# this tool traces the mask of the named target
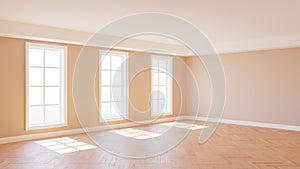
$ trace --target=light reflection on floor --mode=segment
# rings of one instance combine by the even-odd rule
[[[85,150],[98,148],[96,146],[83,142],[77,140],[72,138],[66,137],[62,137],[60,138],[51,139],[35,141],[35,143],[36,143],[60,154],[64,154],[69,153]],[[123,129],[116,130],[112,131],[118,134],[128,137],[141,140],[153,138],[158,137],[162,135],[161,133],[155,133],[150,131],[146,131],[138,129],[130,128],[127,128]],[[207,128],[207,126],[194,124],[179,122],[166,122],[168,123],[164,123],[158,124],[164,126],[175,127],[184,129],[195,130],[206,128]]]
[[[137,129],[130,128],[126,128],[124,129],[117,130],[113,131],[119,134],[124,136],[129,137],[136,139],[148,139],[160,136],[162,135],[159,133],[154,133],[149,131],[145,131]]]
[[[84,142],[78,141],[78,140],[67,137],[62,137],[60,138],[51,139],[35,141],[35,143],[36,143],[47,148],[60,154],[63,154],[75,152],[85,150],[98,148],[96,146],[88,144]]]
[[[184,129],[195,130],[207,128],[207,126],[201,125],[192,124],[188,123],[178,122],[170,122],[166,123],[161,123],[160,125],[168,126],[173,127],[182,128]]]

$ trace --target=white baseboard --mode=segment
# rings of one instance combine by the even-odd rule
[[[107,130],[113,128],[121,128],[138,126],[146,124],[149,122],[151,122],[153,121],[142,121],[138,122],[127,122],[129,123],[116,124],[108,126],[98,126],[94,127],[82,128],[72,129],[59,131],[43,133],[34,134],[30,134],[17,136],[6,137],[0,138],[0,144],[10,143],[24,141],[39,139],[51,137],[56,137],[68,135],[79,134],[87,132],[91,132]],[[168,122],[171,121],[184,119],[181,117],[171,117],[169,118],[164,118],[158,119],[154,121],[152,122],[154,123]]]
[[[70,135],[75,134],[79,134],[87,132],[91,132],[107,130],[113,128],[118,128],[133,127],[143,125],[148,123],[152,121],[140,121],[139,123],[133,122],[118,124],[107,126],[101,126],[84,128],[80,128],[60,131],[50,132],[44,133],[32,134],[17,136],[8,137],[0,138],[0,144],[1,144],[24,141],[39,139],[51,137],[56,137]],[[300,126],[290,125],[277,124],[271,123],[265,123],[259,122],[245,121],[226,119],[220,119],[203,117],[187,116],[181,116],[177,117],[174,117],[157,119],[152,123],[156,123],[167,122],[177,120],[192,120],[203,121],[218,122],[222,123],[249,126],[278,129],[296,131],[300,131]]]
[[[84,130],[82,129],[68,129],[70,130],[65,130],[52,132],[42,133],[35,134],[31,134],[16,136],[6,137],[0,138],[0,144],[10,143],[24,141],[32,140],[37,139],[51,137],[62,136],[66,135],[79,134],[84,132]]]
[[[300,126],[292,125],[279,124],[269,123],[260,122],[246,121],[237,120],[225,119],[220,119],[204,117],[187,116],[183,116],[187,119],[192,120],[204,121],[217,122],[228,124],[231,124],[247,126],[259,127],[266,128],[278,129],[287,130],[296,131],[300,131]]]

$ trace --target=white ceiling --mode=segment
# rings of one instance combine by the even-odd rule
[[[215,43],[227,43],[257,39],[283,37],[296,35],[300,35],[300,24],[299,20],[300,12],[300,0],[179,0],[163,0],[159,1],[151,0],[112,0],[108,1],[100,0],[13,0],[0,0],[0,19],[48,26],[82,31],[87,32],[95,32],[105,25],[119,18],[133,14],[145,12],[159,12],[166,13],[177,16],[186,20],[194,25],[211,39]],[[149,36],[144,38],[152,41],[156,41],[168,43],[177,43],[173,41],[163,38]]]

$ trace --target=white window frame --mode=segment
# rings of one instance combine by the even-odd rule
[[[156,73],[157,69],[159,69],[158,71],[165,72],[166,76],[167,79],[165,80],[167,81],[166,88],[167,91],[166,92],[168,96],[167,100],[169,105],[168,104],[170,112],[163,112],[156,114],[158,113],[153,112],[152,105],[154,99],[151,96],[151,116],[155,117],[156,116],[173,115],[173,77],[172,79],[173,73],[173,59],[171,56],[153,55],[151,57],[151,64],[152,68],[151,75],[151,94],[153,92],[153,88],[154,86],[158,87],[160,85],[153,85],[153,73]],[[163,60],[167,62],[168,62],[168,68],[166,68],[170,70],[164,70],[159,67],[159,64],[157,68],[154,65],[154,60]],[[159,82],[159,76],[158,78],[158,84]],[[169,83],[168,85],[168,81],[169,79]],[[160,99],[155,99],[158,100]]]
[[[127,52],[116,51],[114,50],[100,50],[99,53],[99,120],[100,122],[109,121],[114,121],[119,120],[128,119],[128,60],[127,62],[128,54]],[[123,96],[121,99],[122,110],[120,111],[124,112],[123,115],[124,116],[120,116],[114,117],[116,116],[110,116],[110,118],[104,118],[102,115],[101,108],[102,104],[101,95],[101,90],[102,84],[101,80],[102,66],[101,64],[102,60],[102,56],[106,54],[119,55],[121,55],[125,57],[124,61],[122,65],[123,66],[120,71],[121,71],[121,77],[122,75],[121,81],[122,79],[123,84],[121,87],[121,91]],[[113,70],[112,70],[110,65],[110,68],[111,69],[105,71],[110,71],[110,78],[112,78],[111,75],[111,71],[115,71]],[[113,101],[111,100],[109,101],[111,105]],[[111,88],[111,83],[110,85],[110,90]],[[110,59],[110,63],[111,64],[111,60]],[[111,109],[110,112],[111,114]]]
[[[67,84],[67,57],[68,49],[66,46],[54,45],[50,44],[36,43],[26,42],[26,126],[25,124],[26,130],[32,130],[43,129],[59,127],[67,126],[68,125],[67,118],[67,106],[68,108],[67,101],[67,89],[68,91]],[[29,116],[30,116],[29,107],[30,107],[29,102],[29,67],[30,69],[29,62],[29,50],[31,47],[34,48],[39,48],[43,50],[59,50],[63,56],[60,62],[61,63],[60,68],[60,91],[60,101],[59,105],[63,108],[63,112],[59,112],[61,113],[61,122],[53,123],[47,123],[45,122],[38,125],[30,125]],[[43,79],[44,77],[44,81],[42,86],[44,91],[45,89],[45,71],[42,72],[44,72]],[[43,100],[43,104],[40,106],[46,106],[45,102]],[[46,69],[45,65],[41,66],[40,67]],[[43,112],[45,117],[45,107]],[[43,97],[45,101],[45,93]],[[44,58],[45,60],[45,56],[44,54]]]

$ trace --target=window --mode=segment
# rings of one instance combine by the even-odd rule
[[[108,51],[110,52],[104,51],[100,51],[100,90],[100,117],[102,117],[102,120],[107,120],[127,118],[127,60],[128,54],[124,52]]]
[[[171,57],[163,56],[152,56],[152,86],[151,84],[152,92],[151,102],[152,104],[152,116],[155,116],[172,114],[172,63],[172,59]]]
[[[67,48],[62,46],[40,44],[30,43],[26,43],[26,130],[45,128],[63,126],[67,125],[66,118],[67,118],[66,93],[66,66]]]

